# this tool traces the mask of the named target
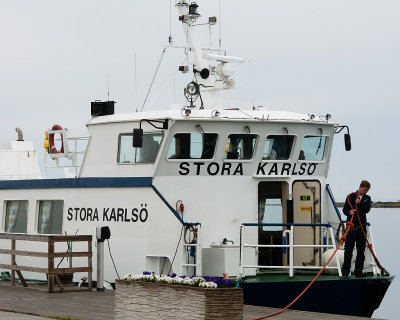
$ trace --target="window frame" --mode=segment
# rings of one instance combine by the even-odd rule
[[[29,204],[29,200],[14,199],[12,200],[8,199],[3,201],[3,218],[2,220],[3,224],[2,229],[4,233],[11,234],[27,234],[28,232],[28,218]],[[8,217],[7,208],[7,203],[10,202],[18,202],[25,202],[26,204],[26,223],[25,232],[14,232],[6,231],[7,217]]]
[[[225,150],[229,136],[232,135],[246,135],[249,133],[229,133],[226,137],[225,147],[223,152],[222,159],[223,162],[230,162],[234,163],[243,162],[252,162],[254,159],[255,155],[257,152],[257,150],[259,142],[260,135],[257,133],[250,133],[250,135],[254,135],[256,140],[254,146],[251,158],[247,159],[231,159],[225,158],[225,155],[227,155],[227,153],[225,153]]]
[[[63,199],[37,199],[36,202],[36,206],[35,223],[35,227],[34,232],[39,235],[63,235],[64,227],[64,216],[65,200]],[[39,233],[39,222],[40,206],[40,202],[44,202],[42,201],[61,201],[62,203],[62,210],[61,229],[61,233]]]
[[[171,133],[171,138],[167,147],[166,146],[167,150],[165,157],[166,161],[168,162],[197,161],[207,162],[211,162],[215,161],[215,158],[217,153],[220,136],[220,133],[216,132],[204,132],[204,133],[196,131],[187,132],[183,132],[179,131],[172,134]],[[217,135],[213,156],[210,158],[180,158],[170,158],[168,157],[168,153],[171,147],[173,140],[177,134],[213,134]]]
[[[297,160],[299,162],[308,163],[312,162],[313,163],[321,163],[325,162],[327,156],[327,152],[326,152],[329,145],[329,137],[331,136],[325,135],[304,135],[301,142],[301,145],[299,145],[299,150]],[[321,160],[320,160],[302,159],[304,160],[299,159],[300,155],[300,151],[302,150],[303,143],[306,137],[314,137],[318,138],[321,137],[325,137],[325,142],[323,154]]]
[[[120,156],[121,140],[121,136],[132,136],[132,141],[133,139],[133,134],[132,132],[124,133],[119,133],[118,138],[117,161],[116,159],[117,165],[135,165],[152,164],[156,163],[158,157],[165,137],[164,131],[152,131],[150,132],[144,132],[143,135],[156,134],[161,134],[160,146],[159,147],[156,155],[154,159],[154,162],[120,162]]]
[[[265,144],[264,145],[262,146],[261,155],[261,162],[275,162],[279,163],[284,162],[290,162],[293,160],[293,156],[296,148],[296,143],[298,138],[297,135],[291,134],[283,135],[285,134],[268,134],[265,139],[265,143],[266,143],[267,140],[269,136],[289,136],[293,137],[292,145],[288,159],[264,159],[262,158],[264,153]]]

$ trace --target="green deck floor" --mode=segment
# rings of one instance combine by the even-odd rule
[[[265,282],[278,282],[299,281],[306,281],[304,282],[312,281],[317,274],[295,274],[292,278],[286,273],[266,273],[264,274],[259,274],[255,276],[248,276],[242,279],[242,282],[246,283]],[[337,280],[362,279],[387,279],[391,277],[375,276],[371,273],[366,277],[362,278],[358,278],[353,275],[346,277],[340,277],[337,275],[322,274],[318,277],[317,281]]]

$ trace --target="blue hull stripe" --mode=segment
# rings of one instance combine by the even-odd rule
[[[127,188],[148,187],[152,187],[152,177],[91,177],[89,178],[73,178],[51,179],[42,179],[20,180],[10,180],[0,181],[0,190],[21,189],[42,189],[65,188]]]

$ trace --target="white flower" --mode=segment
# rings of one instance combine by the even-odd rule
[[[131,272],[127,274],[122,278],[126,280],[131,280],[134,276],[132,272]]]
[[[172,284],[176,284],[199,287],[208,288],[217,288],[217,284],[213,282],[206,281],[204,278],[197,276],[191,278],[187,276],[184,278],[177,276],[172,278],[172,277],[165,275],[160,275],[154,272],[148,274],[144,274],[136,275],[131,272],[123,276],[123,279],[128,280],[141,281],[161,283]]]
[[[209,288],[217,288],[217,284],[213,282],[210,282],[204,281],[199,284],[200,287]]]
[[[172,281],[174,282],[172,283],[175,283],[179,284],[183,283],[184,279],[179,277],[175,277],[175,279],[174,277]]]
[[[187,277],[183,280],[183,284],[192,285],[193,285],[193,283],[192,279],[191,279],[188,277]]]

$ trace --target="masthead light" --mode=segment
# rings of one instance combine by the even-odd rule
[[[198,6],[196,2],[192,2],[189,6],[189,15],[198,15],[197,10]]]

